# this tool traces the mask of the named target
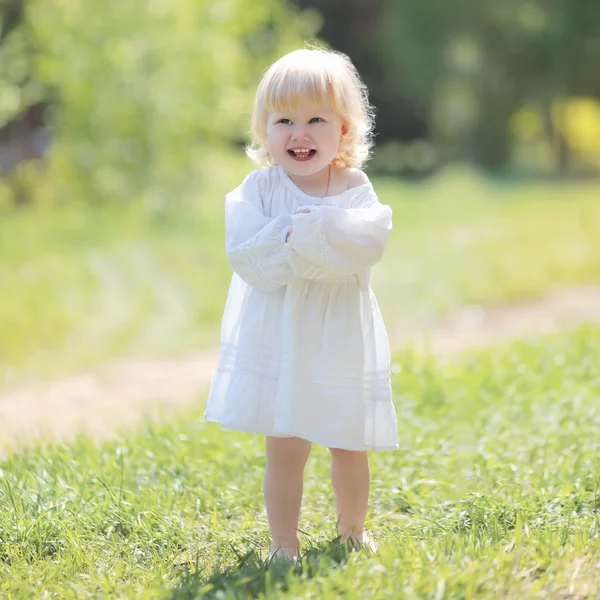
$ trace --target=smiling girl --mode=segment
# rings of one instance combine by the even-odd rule
[[[374,549],[374,544],[364,530],[369,494],[369,465],[367,451],[386,451],[398,449],[396,416],[391,397],[389,347],[384,322],[370,285],[371,268],[381,259],[391,230],[391,208],[380,203],[366,175],[360,169],[369,154],[373,121],[365,87],[350,60],[340,53],[319,49],[302,49],[286,55],[270,67],[259,84],[252,116],[252,145],[247,154],[263,168],[250,173],[239,187],[226,196],[226,252],[234,272],[223,318],[220,358],[210,389],[205,417],[229,429],[266,435],[265,503],[272,537],[271,555],[294,559],[299,553],[298,523],[303,493],[303,472],[313,443],[327,447],[331,454],[331,475],[341,541]]]

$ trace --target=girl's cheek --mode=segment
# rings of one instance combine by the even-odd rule
[[[284,143],[287,138],[285,130],[281,129],[277,133],[274,139],[278,142],[280,143]]]

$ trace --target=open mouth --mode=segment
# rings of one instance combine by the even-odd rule
[[[300,161],[306,161],[311,159],[315,155],[317,151],[315,149],[305,148],[295,148],[287,151],[290,156],[295,160]]]

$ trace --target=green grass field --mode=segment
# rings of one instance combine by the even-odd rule
[[[196,205],[182,208],[174,198],[171,210],[153,211],[139,201],[126,208],[109,204],[100,208],[80,203],[68,204],[60,210],[19,211],[0,220],[0,389],[85,367],[119,355],[172,355],[217,345],[220,320],[231,272],[223,251],[223,197],[252,167],[247,160],[229,157],[206,166],[206,188],[199,192]],[[422,185],[412,185],[392,180],[374,180],[381,199],[394,208],[394,230],[386,256],[375,272],[374,284],[386,321],[391,324],[421,324],[425,326],[467,304],[504,302],[538,295],[557,287],[600,279],[600,186],[599,182],[513,185],[487,182],[473,173],[455,168]]]
[[[308,465],[301,527],[307,555],[296,569],[262,567],[268,542],[261,490],[264,450],[260,437],[227,432],[203,422],[201,400],[195,413],[173,423],[145,428],[133,436],[97,445],[87,438],[67,446],[23,452],[0,464],[0,592],[11,598],[93,597],[156,598],[270,598],[595,598],[600,587],[600,421],[599,394],[600,328],[582,328],[572,333],[466,354],[447,362],[408,353],[395,356],[402,369],[393,379],[399,419],[400,452],[372,454],[373,485],[369,527],[381,543],[378,555],[347,554],[333,542],[335,525],[326,451],[316,447]]]
[[[27,449],[0,462],[0,598],[333,598],[455,599],[596,598],[600,592],[600,375],[600,326],[583,326],[579,329],[440,359],[405,348],[394,355],[394,395],[398,413],[400,451],[372,455],[372,499],[368,526],[381,545],[377,555],[348,554],[334,542],[335,524],[327,451],[316,447],[307,468],[302,527],[305,556],[297,568],[265,567],[268,533],[262,500],[264,449],[261,437],[227,432],[202,421],[203,397],[190,414],[166,424],[149,424],[133,434],[102,443],[84,436],[71,443]],[[0,386],[8,387],[126,355],[170,355],[214,346],[230,272],[223,252],[222,195],[240,180],[248,164],[232,160],[217,170],[195,207],[155,213],[134,202],[131,207],[67,205],[59,210],[16,213],[0,220]],[[394,207],[395,229],[386,257],[373,282],[388,323],[430,323],[469,303],[498,304],[541,295],[556,287],[600,281],[600,184],[589,183],[508,185],[484,180],[469,172],[452,170],[421,186],[376,179],[381,199]]]

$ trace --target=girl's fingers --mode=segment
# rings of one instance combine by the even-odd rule
[[[296,211],[297,214],[302,214],[300,213],[308,214],[316,211],[319,208],[316,206],[302,206],[304,207],[299,207]]]

